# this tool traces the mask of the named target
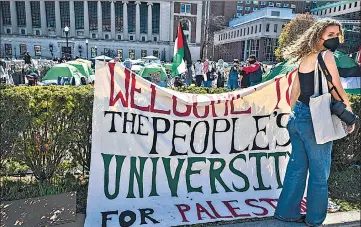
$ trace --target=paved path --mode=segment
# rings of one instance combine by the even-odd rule
[[[361,227],[360,220],[360,211],[350,211],[352,212],[347,212],[329,213],[324,223],[324,226],[333,227]],[[247,222],[228,224],[210,224],[210,226],[225,227],[302,227],[306,226],[305,224],[295,223],[290,223],[282,222],[277,220],[271,219],[272,220],[255,221],[251,222]],[[58,227],[83,227],[84,223],[85,215],[83,214],[77,214],[76,221],[75,223],[71,223],[55,226]],[[205,223],[203,226],[207,226]],[[153,225],[156,227],[159,225]]]

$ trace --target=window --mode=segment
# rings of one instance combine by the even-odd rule
[[[35,28],[39,28],[41,27],[40,10],[40,2],[38,1],[31,1],[30,3],[31,9],[32,25]]]
[[[329,12],[330,14],[332,10],[332,9],[330,7]]]
[[[129,36],[129,40],[133,41],[134,40],[134,36],[130,35],[132,36]]]
[[[343,10],[346,10],[346,3],[343,8]]]
[[[152,33],[155,34],[159,34],[160,20],[160,4],[158,3],[154,3],[152,9]]]
[[[34,48],[35,56],[41,56],[41,46],[39,45],[34,45]]]
[[[251,34],[253,34],[253,25],[251,28]]]
[[[141,56],[142,58],[147,56],[147,50],[141,50]]]
[[[334,7],[334,11],[332,12],[336,12],[336,7]]]
[[[243,10],[243,7],[241,6],[237,6],[237,10]]]
[[[281,3],[276,3],[276,7],[281,7]]]
[[[237,30],[237,37],[239,37],[240,31],[241,30]]]
[[[46,1],[45,4],[46,9],[46,13],[47,27],[54,28],[55,28],[55,2],[53,1]]]
[[[131,32],[135,32],[136,24],[136,6],[134,2],[129,2],[127,6],[128,12],[128,32],[133,33]]]
[[[246,30],[246,28],[244,28],[243,31],[243,36],[245,36]]]
[[[276,32],[277,34],[278,30],[278,24],[274,24],[274,32]]]
[[[122,59],[123,57],[123,50],[121,49],[117,49],[117,54],[118,58]]]
[[[355,2],[354,5],[354,7],[357,7],[357,2]]]
[[[74,4],[75,22],[75,28],[78,29],[84,29],[84,3],[81,1],[75,1]]]
[[[110,4],[112,4],[108,1],[101,1],[102,15],[102,30],[105,31],[110,31],[111,29],[111,15]]]
[[[6,55],[9,55],[7,56],[12,55],[12,44],[5,44],[5,51]]]
[[[246,1],[246,4],[252,4],[252,1]]]
[[[25,2],[23,1],[17,1],[15,2],[16,4],[17,22],[18,26],[26,26],[26,22],[25,7]]]
[[[153,56],[158,57],[159,57],[159,51],[157,50],[153,50]]]
[[[61,1],[59,2],[60,6],[60,10],[61,24],[61,28],[64,28],[66,26],[70,26],[70,16],[69,1]]]
[[[10,34],[11,33],[11,29],[9,28],[7,28],[6,31],[7,34]]]
[[[266,6],[267,4],[267,2],[262,1],[261,4],[261,6]]]
[[[242,15],[242,13],[237,13],[237,17],[241,17]]]
[[[106,56],[109,56],[109,48],[104,48],[104,53],[102,53]]]
[[[291,8],[294,9],[296,8],[296,5],[295,4],[291,4]]]
[[[247,35],[249,35],[250,31],[249,27],[247,27]]]
[[[289,4],[285,3],[284,3],[283,7],[286,8],[290,7],[289,6]]]
[[[261,25],[260,23],[259,28],[259,32],[261,32],[262,23]]]
[[[267,25],[266,23],[266,32],[269,32],[270,26],[269,22]]]
[[[271,11],[271,16],[279,17],[280,15],[280,11]]]
[[[35,32],[36,36],[40,36],[40,30],[36,30]]]
[[[130,49],[129,52],[129,57],[130,59],[134,59],[135,57],[135,50],[134,49]]]
[[[1,1],[0,4],[2,11],[2,13],[3,25],[11,25],[11,19],[10,2],[8,1]]]
[[[115,27],[116,31],[122,32],[123,30],[123,3],[118,1],[116,2],[115,3]]]
[[[117,36],[118,40],[121,40],[121,38],[122,40],[121,35],[119,35]]]
[[[92,38],[95,39],[96,38],[96,34],[94,33],[92,33]]]
[[[21,29],[21,34],[24,35],[25,35],[25,29]]]
[[[140,5],[140,33],[147,33],[148,25],[148,8],[147,3],[143,2]]]
[[[240,36],[242,36],[242,33],[243,29],[240,29]]]
[[[191,4],[181,4],[181,6],[180,11],[181,9],[180,13],[185,14],[192,12],[191,11]]]
[[[109,39],[109,35],[107,34],[105,34],[104,38],[105,36],[105,40],[108,40]]]
[[[88,1],[88,5],[89,25],[89,30],[95,30],[99,29],[96,27],[98,26],[97,21],[97,2],[95,1]]]
[[[254,10],[252,11],[258,11],[258,8],[256,7],[252,9]]]
[[[20,55],[25,55],[25,54],[27,51],[26,44],[21,44],[19,45]]]
[[[97,52],[97,47],[95,46],[96,47],[91,47],[90,52],[91,50],[91,57],[93,58],[97,56],[98,55]]]
[[[249,7],[245,7],[246,12],[247,11],[250,11],[251,8]]]
[[[255,33],[257,33],[258,29],[257,28],[258,26],[256,24],[255,29]]]
[[[269,6],[273,7],[274,5],[274,3],[273,2],[269,2]]]
[[[350,3],[349,6],[350,9],[352,7],[352,3]]]
[[[341,7],[340,5],[338,11],[341,11]]]
[[[146,41],[144,36],[143,35],[141,40],[144,41],[142,42]]]

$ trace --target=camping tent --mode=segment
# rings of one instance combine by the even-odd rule
[[[340,75],[342,84],[346,92],[354,94],[360,94],[360,85],[361,69],[353,59],[339,51],[334,51],[335,61]],[[275,68],[271,71],[263,78],[263,82],[272,79],[278,75],[283,74],[290,72],[298,67],[300,63],[296,63],[292,60],[285,62],[278,63]]]
[[[92,58],[94,60],[105,61],[103,60],[108,61],[112,60],[113,59],[109,57],[104,55],[102,55]]]
[[[74,61],[69,61],[65,63],[73,66],[76,67],[81,74],[83,76],[87,78],[88,80],[89,78],[89,72],[87,68],[87,65],[85,63]]]
[[[94,75],[94,70],[90,67],[92,67],[92,62],[88,60],[77,58],[79,59],[77,59],[74,61],[85,63],[87,64],[87,68],[89,75]]]
[[[67,78],[71,78],[74,77],[77,85],[80,84],[80,79],[82,76],[82,75],[77,68],[71,65],[64,63],[62,64],[58,64],[52,67],[46,74],[43,78],[42,81],[57,81],[59,77]]]
[[[160,75],[160,80],[162,81],[166,81],[167,77],[165,70],[163,67],[159,67],[158,65],[147,65],[142,69],[140,70],[139,75],[142,77],[146,77],[150,78],[155,74],[159,73]]]

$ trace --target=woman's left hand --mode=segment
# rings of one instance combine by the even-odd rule
[[[351,125],[353,126],[347,126],[347,130],[348,134],[351,134],[355,129],[355,124]]]

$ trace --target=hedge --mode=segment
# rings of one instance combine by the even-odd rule
[[[93,87],[89,86],[74,87],[70,86],[19,87],[5,86],[0,86],[0,167],[4,165],[4,160],[12,160],[28,165],[33,172],[36,178],[40,181],[45,181],[51,179],[58,168],[63,159],[70,156],[81,166],[86,170],[89,170],[90,163],[91,143],[91,132],[93,97]],[[355,132],[344,139],[335,142],[333,150],[333,167],[337,169],[348,167],[355,164],[361,165],[361,154],[358,150],[360,144],[361,134],[358,122],[355,131]],[[224,88],[214,88],[182,87],[175,89],[182,92],[206,94],[221,93],[228,91]],[[350,99],[354,110],[361,117],[360,95],[350,95]]]

